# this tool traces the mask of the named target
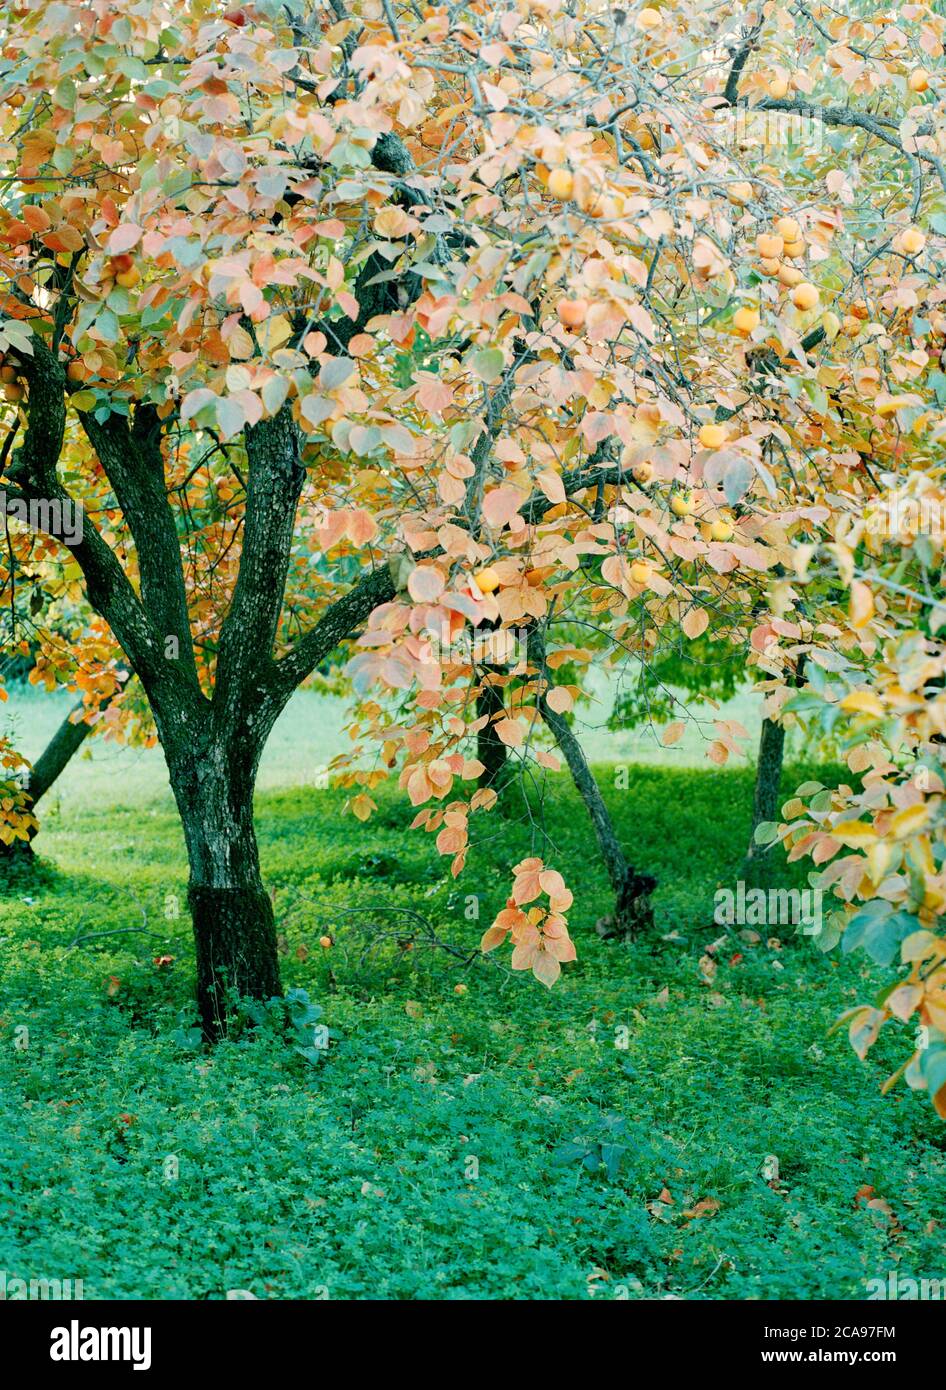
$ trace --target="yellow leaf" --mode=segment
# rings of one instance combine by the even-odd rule
[[[855,820],[848,820],[833,826],[830,831],[831,836],[850,848],[856,848],[876,839],[877,835],[872,823]]]
[[[292,329],[288,319],[285,315],[276,315],[269,318],[257,326],[256,331],[257,340],[264,351],[271,353],[277,349],[292,336]]]
[[[930,814],[930,806],[926,803],[918,803],[896,813],[889,822],[888,833],[899,839],[904,838],[919,829],[926,824]]]
[[[865,627],[873,616],[875,611],[873,595],[871,589],[861,581],[854,580],[851,585],[851,591],[849,615],[852,627],[859,629]]]
[[[882,703],[876,694],[870,691],[861,690],[851,692],[841,700],[839,706],[842,711],[853,713],[864,713],[876,718],[881,718],[884,712]]]

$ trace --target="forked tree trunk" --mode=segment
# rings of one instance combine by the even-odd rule
[[[771,878],[772,868],[772,847],[755,844],[755,831],[760,824],[778,820],[785,736],[784,725],[764,717],[761,729],[754,790],[751,828],[744,869],[746,878],[753,886],[765,887]]]
[[[539,693],[537,703],[539,711],[554,737],[567,763],[576,787],[587,809],[615,898],[614,914],[596,924],[599,934],[605,937],[619,936],[627,939],[654,926],[651,895],[656,887],[656,880],[649,875],[638,873],[626,858],[607,807],[577,737],[563,716],[550,708],[543,694]],[[546,678],[545,649],[541,632],[536,628],[529,635],[529,656],[542,678]]]
[[[253,793],[258,755],[242,759],[218,746],[171,767],[171,778],[184,829],[190,869],[188,893],[196,950],[198,1008],[205,1036],[212,1042],[225,1035],[234,1000],[245,995],[261,1001],[281,995],[276,926],[271,902],[263,886],[253,819]]]

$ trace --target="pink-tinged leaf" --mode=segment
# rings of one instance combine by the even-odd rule
[[[574,900],[571,892],[564,883],[560,875],[551,871],[547,871],[540,876],[540,881],[544,889],[549,895],[549,904],[553,914],[557,916],[569,910]],[[550,888],[545,880],[551,879],[557,880],[557,886]]]
[[[705,609],[695,607],[690,609],[684,616],[681,625],[686,636],[692,640],[700,636],[708,626],[709,618]]]
[[[496,111],[502,111],[506,109],[510,99],[509,94],[501,88],[483,79],[481,86],[492,109]]]
[[[671,746],[677,742],[683,735],[685,731],[685,723],[682,721],[674,721],[665,728],[662,737],[662,742],[664,746]]]
[[[512,896],[517,905],[521,905],[532,901],[539,896],[541,889],[538,872],[536,868],[528,868],[517,874],[512,890]],[[540,867],[542,861],[536,861]]]
[[[562,963],[570,962],[577,959],[577,953],[574,943],[567,933],[561,936],[550,936],[547,922],[545,930],[546,941],[545,949]]]
[[[761,624],[754,628],[750,635],[750,644],[754,651],[763,653],[770,644],[777,642],[778,634],[770,624]]]
[[[554,914],[547,918],[542,927],[543,934],[548,940],[553,939],[566,939],[568,935],[567,923],[564,917],[560,915]]]
[[[561,975],[561,966],[558,959],[550,952],[546,950],[537,950],[532,963],[534,977],[550,989]]]
[[[453,403],[454,397],[453,390],[436,378],[428,377],[422,380],[417,390],[416,400],[429,415],[440,416]]]
[[[434,603],[444,591],[444,579],[440,571],[432,566],[418,566],[409,576],[407,584],[408,591],[412,599],[418,603]]]
[[[886,998],[886,1007],[893,1015],[902,1021],[906,1022],[920,1005],[923,999],[924,991],[919,985],[904,983],[895,988]]]
[[[518,512],[525,499],[523,494],[517,489],[507,485],[500,485],[485,495],[482,507],[483,516],[489,526],[497,528],[505,526]]]
[[[497,928],[502,928],[504,932],[521,929],[523,924],[527,924],[528,920],[518,907],[508,908],[501,909],[494,921],[493,926]]]
[[[252,316],[264,305],[264,297],[260,288],[251,281],[247,280],[240,285],[239,292],[240,301],[245,313]],[[247,353],[245,357],[251,355]]]
[[[465,848],[467,841],[466,831],[458,827],[449,827],[445,826],[439,833],[436,840],[436,846],[439,854],[456,854]]]
[[[656,341],[657,331],[652,319],[645,309],[640,304],[631,304],[627,310],[627,319],[639,333],[650,341]]]
[[[358,545],[365,545],[377,535],[377,525],[369,511],[362,509],[356,509],[348,515],[347,533],[353,544]]]
[[[513,951],[510,963],[513,970],[526,970],[530,969],[539,950],[538,944],[532,941],[518,943]]]
[[[621,588],[628,578],[628,565],[623,556],[611,554],[607,556],[602,563],[601,570],[602,578],[609,584],[617,588]]]
[[[535,481],[548,499],[555,504],[566,502],[566,495],[563,482],[559,474],[551,469],[546,469],[538,474]]]
[[[494,949],[503,943],[507,935],[507,929],[493,924],[484,934],[481,940],[480,946],[481,952],[488,952]]]
[[[567,687],[555,687],[545,697],[546,703],[554,712],[562,714],[573,708],[574,700]]]
[[[114,229],[108,240],[108,250],[111,255],[125,254],[138,244],[143,234],[143,229],[135,223],[124,223]]]
[[[551,897],[563,897],[567,891],[563,877],[557,870],[544,869],[539,872],[538,878],[541,889]]]
[[[188,393],[184,398],[181,405],[181,422],[185,423],[196,415],[207,406],[216,402],[217,398],[216,394],[208,388],[198,388]]]
[[[409,664],[399,657],[388,657],[381,665],[380,673],[383,680],[391,687],[395,689],[407,689],[411,686],[414,674]],[[430,789],[425,775],[424,779],[428,789],[424,799],[430,796]],[[413,783],[413,778],[409,786],[413,800],[413,794],[411,790]]]
[[[825,835],[820,838],[815,846],[811,856],[814,864],[819,865],[831,859],[841,847],[841,843],[829,835]]]
[[[343,511],[334,511],[328,513],[321,521],[317,533],[319,546],[323,550],[329,550],[337,544],[346,533],[347,525],[347,514]]]
[[[595,445],[610,437],[614,430],[614,418],[610,413],[588,410],[583,418],[581,427],[582,435],[590,445]]]
[[[521,745],[524,739],[524,732],[521,722],[517,719],[506,718],[497,722],[494,726],[495,732],[502,743],[509,747],[517,747]]]

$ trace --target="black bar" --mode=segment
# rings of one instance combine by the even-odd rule
[[[660,1380],[695,1370],[708,1377],[746,1370],[763,1383],[770,1375],[825,1366],[843,1383],[877,1369],[888,1373],[925,1369],[940,1324],[941,1309],[923,1301],[804,1302],[628,1301],[600,1297],[563,1305],[550,1325],[545,1307],[521,1308],[511,1301],[482,1309],[466,1301],[438,1302],[435,1314],[436,1335],[424,1366],[428,1375],[462,1363],[465,1378],[480,1365],[493,1376],[506,1359],[502,1347],[513,1348],[535,1374],[561,1352],[599,1368],[613,1354],[617,1365],[643,1367],[652,1361],[661,1368]],[[121,1375],[171,1384],[171,1377],[211,1374],[221,1384],[231,1372],[244,1382],[255,1369],[282,1378],[295,1372],[315,1374],[328,1351],[335,1362],[347,1356],[363,1375],[365,1353],[376,1351],[382,1370],[410,1370],[433,1327],[426,1308],[415,1325],[416,1304],[234,1300],[186,1302],[106,1301],[0,1303],[0,1331],[20,1373],[35,1369],[53,1380]],[[124,1359],[80,1359],[103,1349]],[[448,1361],[443,1361],[445,1333],[454,1345]],[[79,1359],[53,1359],[52,1351]]]

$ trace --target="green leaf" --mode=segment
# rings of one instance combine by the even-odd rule
[[[494,348],[479,349],[472,355],[471,362],[472,369],[478,378],[487,384],[493,384],[501,377],[505,364],[505,359],[501,350]]]

